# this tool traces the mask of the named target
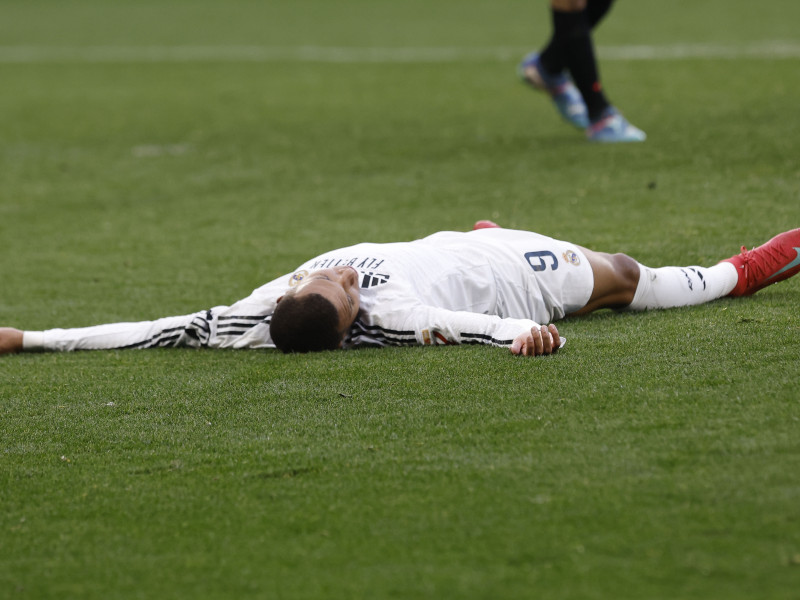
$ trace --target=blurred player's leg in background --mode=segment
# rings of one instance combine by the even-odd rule
[[[520,77],[534,88],[548,92],[562,117],[572,124],[586,131],[587,138],[592,141],[609,143],[643,141],[646,137],[645,133],[629,123],[606,98],[600,79],[591,32],[608,12],[614,0],[551,0],[552,34],[548,44],[538,53],[534,52],[525,57],[519,67]]]

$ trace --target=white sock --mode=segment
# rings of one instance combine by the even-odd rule
[[[736,268],[731,263],[723,262],[711,267],[671,267],[651,268],[640,264],[640,279],[633,301],[627,308],[631,310],[641,310],[687,306],[705,303],[723,297],[732,291],[738,280]]]

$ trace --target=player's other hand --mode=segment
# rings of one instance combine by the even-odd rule
[[[548,355],[558,350],[561,344],[561,340],[557,328],[553,323],[548,326],[543,326],[534,327],[528,332],[521,334],[514,339],[510,349],[513,354],[518,355],[529,356]]]

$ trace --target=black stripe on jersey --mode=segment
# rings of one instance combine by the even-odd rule
[[[207,321],[204,319],[199,317],[195,317],[191,322],[191,326],[199,329],[208,334],[210,334],[210,328]]]
[[[362,337],[370,338],[387,344],[396,345],[416,345],[417,343],[416,337],[401,337],[378,334],[379,333],[373,333],[369,334],[357,334],[350,337],[354,339]]]
[[[514,340],[499,340],[487,334],[469,333],[461,333],[461,337],[464,343],[473,344],[482,344],[491,343],[501,345],[510,345]]]
[[[351,327],[365,333],[384,335],[405,336],[415,336],[415,332],[412,330],[405,331],[389,329],[376,325],[367,325],[357,319]]]
[[[412,330],[405,331],[389,329],[374,325],[367,325],[356,319],[348,337],[348,342],[363,336],[373,337],[376,343],[383,343],[387,345],[416,345],[417,343],[415,332]],[[505,340],[495,338],[487,334],[466,332],[459,334],[463,344],[493,344],[503,346],[507,346],[513,343],[513,339]]]
[[[351,344],[354,346],[413,346],[417,345],[417,341],[414,339],[409,339],[389,338],[384,336],[372,335],[366,336],[360,334],[348,337],[345,341],[346,344]]]
[[[262,323],[264,321],[260,321],[256,323],[249,323],[233,322],[225,324],[219,324],[217,328],[218,333],[225,330],[234,329],[251,329]]]
[[[179,339],[186,329],[187,328],[184,326],[166,329],[165,329],[146,340],[123,346],[118,347],[118,349],[134,349],[138,348],[142,349],[154,347],[167,346]]]
[[[210,339],[211,331],[207,320],[201,317],[195,317],[186,329],[186,334],[198,340],[202,345],[206,345]]]
[[[350,332],[346,341],[351,343],[355,340],[364,337],[372,339],[363,341],[364,344],[391,345],[417,345],[416,336],[414,331],[401,331],[388,329],[375,325],[367,325],[360,320],[356,320],[351,328]]]
[[[260,321],[266,319],[272,315],[253,315],[249,316],[221,316],[217,318],[220,322],[224,321],[233,320],[243,320]]]
[[[417,345],[417,340],[414,338],[410,339],[390,338],[386,338],[387,342],[392,345],[403,346],[413,346]]]
[[[172,334],[174,335],[160,338],[155,346],[162,347],[166,347],[173,346],[176,341],[181,337],[181,334]]]
[[[377,325],[367,325],[357,319],[352,326],[355,327],[365,332],[378,332],[388,334],[404,336],[415,336],[415,332],[413,330],[403,331],[384,328]]]
[[[260,324],[264,324],[269,325],[271,321],[271,315],[261,316],[219,316],[218,321],[217,334],[221,336],[235,336],[242,335],[254,327]]]

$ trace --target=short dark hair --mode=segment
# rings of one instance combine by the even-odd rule
[[[286,294],[278,303],[272,316],[270,324],[270,334],[276,347],[285,353],[296,352],[301,353],[335,349],[340,347],[344,335],[339,329],[339,315],[334,305],[320,294],[305,294],[299,297],[293,294]]]

